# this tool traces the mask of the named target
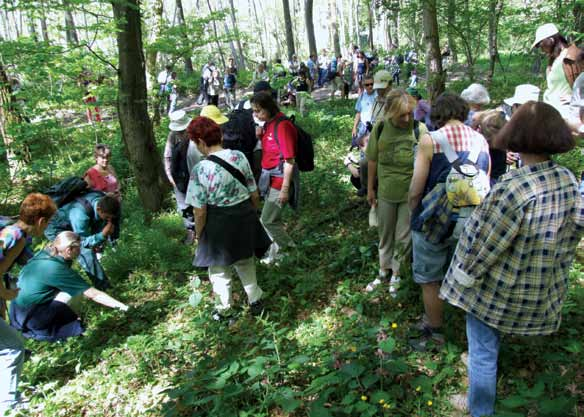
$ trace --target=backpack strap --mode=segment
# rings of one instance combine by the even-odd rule
[[[219,165],[226,170],[236,179],[247,189],[247,182],[244,175],[236,168],[222,159],[214,155],[209,155],[206,159]]]
[[[278,130],[279,124],[283,121],[287,119],[286,116],[280,116],[276,121],[274,128],[274,139],[276,142],[280,152],[280,157],[281,161],[284,161],[284,158],[278,138]]]
[[[441,130],[437,130],[432,132],[429,132],[433,140],[438,144],[448,160],[450,164],[452,164],[459,159],[458,155],[449,144],[447,136]]]
[[[477,163],[478,159],[481,149],[481,142],[476,138],[472,138],[470,139],[471,149],[466,159],[475,164]]]

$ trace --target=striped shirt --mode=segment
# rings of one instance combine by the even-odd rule
[[[579,239],[584,232],[584,204],[578,190],[578,184],[571,172],[551,161],[521,167],[502,176],[482,204],[475,209],[462,234],[440,292],[441,298],[473,315],[488,325],[504,333],[523,335],[546,335],[558,330],[561,319],[561,308],[567,292],[569,271]]]

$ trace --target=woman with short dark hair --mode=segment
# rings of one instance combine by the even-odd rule
[[[263,291],[257,284],[254,256],[259,257],[264,255],[271,243],[257,216],[257,209],[259,205],[259,196],[253,174],[246,157],[242,152],[223,148],[221,127],[211,119],[200,116],[191,121],[187,129],[188,136],[206,158],[197,164],[193,170],[185,201],[194,207],[196,234],[199,240],[193,264],[198,267],[207,267],[214,292],[220,299],[213,316],[215,320],[230,319],[232,303],[231,284],[232,276],[231,267],[233,266],[239,277],[246,293],[252,314],[260,314],[263,308],[261,301]]]
[[[87,170],[83,178],[88,184],[90,188],[107,193],[113,193],[119,200],[121,197],[119,183],[114,170],[110,163],[112,155],[111,148],[105,144],[97,144],[94,149],[94,155],[96,162],[96,164]]]
[[[265,123],[261,131],[262,151],[262,172],[259,182],[260,193],[265,196],[265,200],[261,216],[261,221],[274,241],[268,257],[263,262],[270,263],[275,262],[280,248],[285,249],[295,246],[294,242],[285,230],[282,218],[282,210],[288,202],[295,209],[298,195],[298,169],[294,162],[297,152],[297,131],[293,123],[280,112],[278,106],[270,93],[262,92],[254,95],[251,101],[254,116],[260,121]]]
[[[477,158],[473,161],[484,176],[490,174],[490,161],[488,143],[482,135],[464,124],[469,109],[467,103],[456,94],[444,93],[434,101],[431,110],[431,121],[440,129],[421,136],[415,160],[414,171],[409,193],[409,204],[412,214],[413,277],[415,282],[421,286],[425,313],[418,326],[422,332],[422,338],[411,341],[414,348],[421,350],[426,348],[428,342],[440,343],[444,341],[441,331],[443,302],[438,297],[441,283],[453,249],[456,247],[457,238],[474,206],[465,206],[455,211],[447,197],[445,181],[453,165],[446,153],[456,153],[456,157],[466,159],[470,153],[474,152]],[[448,146],[449,150],[442,145]]]
[[[578,190],[578,182],[570,171],[551,160],[551,154],[567,152],[575,146],[574,138],[559,112],[548,104],[530,101],[520,107],[495,139],[496,146],[520,153],[524,166],[501,177],[484,201],[473,212],[461,237],[440,292],[442,298],[466,312],[469,359],[468,367],[469,383],[468,396],[454,396],[452,404],[476,417],[493,414],[496,394],[497,364],[501,334],[532,336],[547,335],[559,330],[562,306],[568,290],[568,276],[578,242],[584,231],[584,205]]]

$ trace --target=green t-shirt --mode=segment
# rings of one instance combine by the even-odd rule
[[[366,150],[366,156],[369,161],[377,161],[378,191],[378,198],[388,202],[396,203],[407,201],[409,187],[414,168],[414,147],[417,142],[414,132],[413,120],[409,128],[404,129],[395,127],[389,120],[384,119],[374,125]],[[419,123],[419,136],[428,132],[424,124]],[[380,123],[384,123],[380,138],[378,138],[380,131]]]
[[[65,261],[61,256],[51,256],[46,250],[42,250],[35,255],[23,268],[19,276],[18,284],[20,291],[14,302],[22,307],[28,307],[35,304],[43,304],[49,302],[54,299],[59,292],[65,292],[73,297],[86,291],[90,286],[78,273],[71,268],[71,261]]]

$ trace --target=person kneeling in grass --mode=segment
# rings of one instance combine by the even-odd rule
[[[466,312],[466,330],[469,348],[468,367],[469,384],[468,397],[460,394],[450,398],[453,406],[476,417],[493,415],[496,395],[498,354],[502,335],[544,336],[556,332],[560,326],[562,306],[568,291],[568,277],[578,242],[584,231],[584,204],[578,190],[578,181],[567,168],[558,165],[549,157],[553,154],[568,152],[575,147],[575,140],[559,112],[547,103],[529,101],[520,107],[495,138],[494,142],[497,147],[519,153],[524,165],[502,176],[481,204],[473,212],[466,224],[440,291],[441,298]]]
[[[17,330],[21,331],[24,337],[51,342],[65,339],[69,337],[81,335],[85,330],[78,315],[74,312],[68,304],[72,298],[82,295],[104,306],[127,311],[128,307],[107,294],[91,286],[71,267],[74,260],[79,256],[81,247],[81,240],[78,235],[70,231],[64,231],[59,234],[49,248],[41,251],[34,256],[21,271],[18,283],[20,290],[18,295],[10,305],[10,316],[11,326]]]

